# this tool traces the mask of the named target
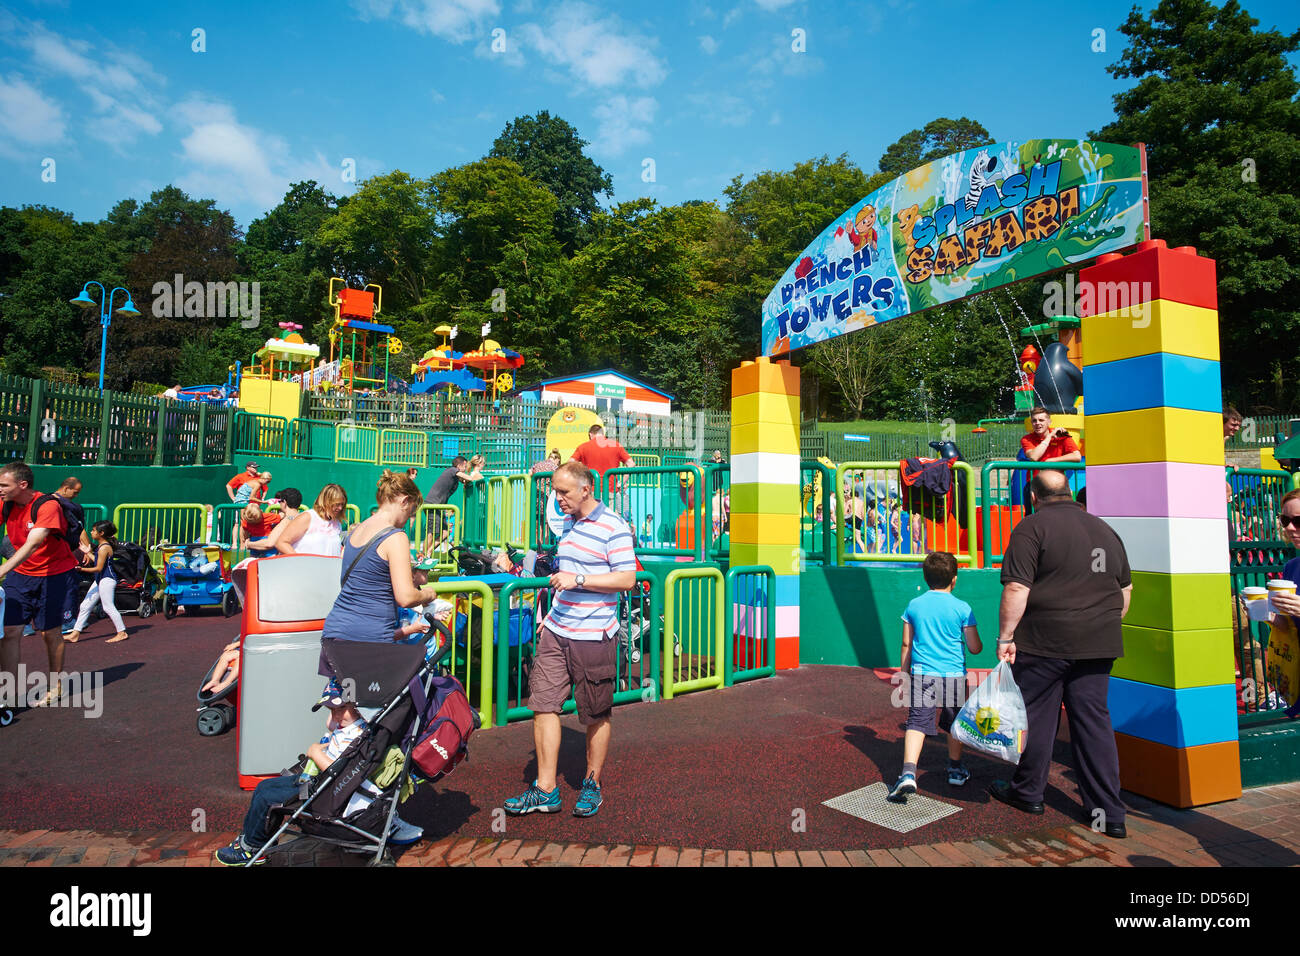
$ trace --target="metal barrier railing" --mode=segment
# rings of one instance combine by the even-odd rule
[[[1233,468],[1229,465],[1225,470],[1227,489],[1225,493],[1230,494],[1227,510],[1231,540],[1276,544],[1289,547],[1289,542],[1284,538],[1277,520],[1281,513],[1281,499],[1294,488],[1300,472],[1295,476],[1283,471],[1243,468]]]
[[[534,713],[525,704],[528,692],[528,678],[535,649],[536,636],[549,609],[551,597],[549,578],[535,577],[510,581],[501,589],[497,610],[497,634],[508,633],[507,646],[497,648],[496,701],[498,723],[530,718]],[[617,635],[614,706],[637,701],[652,701],[658,698],[659,648],[662,595],[658,579],[645,572],[638,572],[636,588],[620,596],[617,613],[619,628]],[[572,693],[561,709],[563,713],[573,713],[575,708]]]
[[[425,467],[427,462],[429,438],[425,432],[402,429],[382,429],[378,437],[378,462],[383,465],[405,468],[416,467]]]
[[[1082,486],[1086,466],[1081,462],[1029,462],[996,460],[986,462],[981,469],[980,517],[982,566],[988,568],[1000,565],[1010,533],[1029,510],[1028,484],[1034,472],[1045,470],[1065,471],[1071,483],[1072,491]],[[1027,473],[1022,481],[1017,478],[1017,473]]]
[[[721,570],[711,567],[674,569],[667,576],[664,587],[663,662],[662,697],[667,700],[677,694],[724,685],[726,635],[724,607],[725,583]]]
[[[321,460],[332,461],[336,445],[336,422],[298,418],[291,421],[286,452],[294,458],[309,460]]]
[[[488,494],[488,485],[486,481],[476,481],[468,484],[463,484],[459,493],[461,497],[461,514],[462,518],[461,541],[465,546],[477,548],[487,548],[489,533],[488,524],[489,515]]]
[[[807,563],[833,567],[836,561],[835,528],[835,513],[832,503],[836,479],[836,470],[817,460],[802,460],[800,467],[800,487],[801,501],[800,524],[800,547]]]
[[[698,492],[705,487],[701,465],[690,464],[677,466],[612,468],[600,477],[598,495],[604,503],[625,518],[637,537],[637,553],[643,555],[690,557],[698,561],[703,560],[707,544],[706,536],[704,496]],[[653,528],[653,544],[648,546],[641,543],[645,527]]]
[[[707,517],[705,523],[707,538],[706,554],[711,561],[727,562],[730,557],[730,466],[726,464],[704,464],[703,469],[703,480],[707,495]]]
[[[236,532],[241,520],[241,514],[247,505],[232,503],[226,503],[214,506],[213,513],[213,520],[211,532],[213,541],[227,544],[234,547],[238,540]]]
[[[842,566],[849,562],[921,562],[930,551],[946,551],[953,554],[959,564],[975,566],[976,515],[973,471],[965,461],[948,462],[951,475],[949,491],[941,497],[900,481],[898,461],[842,462],[836,470],[836,497],[841,524],[835,536],[837,563]]]
[[[108,519],[108,508],[104,505],[98,504],[85,503],[81,505],[84,515],[84,526],[88,537],[91,529],[96,522]]]
[[[458,506],[450,504],[441,505],[426,504],[421,506],[415,517],[415,534],[411,542],[416,549],[427,557],[435,557],[437,562],[434,570],[441,574],[454,574],[459,568],[451,549],[459,545],[461,524]]]
[[[176,545],[205,541],[207,529],[207,506],[200,504],[125,503],[117,506],[113,514],[113,522],[118,530],[118,539],[125,542],[136,542],[149,550],[151,563],[156,569],[163,566],[162,554],[157,547],[164,542]]]
[[[552,486],[552,472],[535,472],[529,476],[529,495],[530,499],[528,547],[540,550],[556,546],[558,539],[546,518],[546,510]]]
[[[1286,564],[1297,553],[1289,543],[1269,545],[1255,542],[1230,544],[1231,570],[1231,614],[1235,663],[1240,676],[1239,711],[1248,714],[1277,709],[1286,705],[1285,692],[1295,693],[1295,688],[1283,688],[1277,668],[1269,668],[1271,624],[1250,621],[1241,591],[1245,587],[1265,587],[1268,580],[1279,578]]]
[[[480,581],[455,580],[432,584],[436,594],[451,601],[453,608],[450,627],[456,644],[456,650],[444,666],[461,681],[468,699],[474,701],[476,687],[479,712],[484,729],[492,727],[495,625],[495,598],[490,586]]]
[[[233,451],[234,455],[284,455],[289,433],[289,420],[283,416],[244,412],[236,413]]]
[[[724,609],[726,624],[724,683],[727,687],[737,682],[772,676],[775,671],[776,604],[775,597],[776,576],[772,568],[763,566],[737,566],[729,569],[725,578]]]
[[[336,429],[335,442],[335,461],[347,461],[374,464],[378,464],[379,429],[369,426],[359,426],[348,423],[340,423]]]

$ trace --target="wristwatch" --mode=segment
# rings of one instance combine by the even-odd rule
[[[586,578],[584,574],[576,574],[575,579],[575,585],[578,589],[584,587]]]

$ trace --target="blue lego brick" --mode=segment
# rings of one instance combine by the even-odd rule
[[[1114,731],[1173,747],[1182,748],[1238,740],[1236,684],[1226,684],[1175,689],[1113,677],[1109,685],[1108,702]]]
[[[1214,412],[1221,411],[1220,364],[1216,361],[1169,353],[1155,353],[1141,356],[1083,367],[1083,387],[1088,415],[1165,407]]]

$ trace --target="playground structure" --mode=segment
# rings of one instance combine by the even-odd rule
[[[317,345],[306,343],[299,333],[303,326],[290,322],[282,322],[280,336],[269,339],[254,355],[251,364],[241,369],[236,365],[239,408],[244,411],[296,417],[300,407],[304,376],[309,374],[320,350]]]
[[[465,367],[477,370],[484,375],[484,380],[490,383],[491,396],[495,401],[501,394],[511,391],[514,387],[514,372],[525,364],[523,356],[512,350],[504,348],[494,340],[485,338],[478,349],[464,354],[461,360]]]
[[[382,289],[378,284],[370,283],[360,290],[346,287],[344,279],[336,277],[330,279],[328,301],[334,312],[334,321],[329,333],[331,376],[316,384],[325,391],[335,388],[351,393],[357,391],[386,391],[390,383],[390,360],[403,352],[403,343],[397,338],[393,327],[373,321],[382,311]]]
[[[410,394],[424,394],[444,388],[450,391],[483,391],[486,387],[484,381],[466,370],[462,354],[454,350],[453,343],[457,329],[444,324],[437,327],[433,333],[440,338],[438,344],[426,352],[419,361],[410,367],[414,380],[410,388]]]

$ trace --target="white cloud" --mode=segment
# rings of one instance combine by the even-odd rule
[[[177,105],[173,111],[187,133],[181,138],[181,159],[185,167],[177,180],[179,185],[192,194],[212,197],[224,205],[251,203],[265,209],[276,206],[292,182],[314,178],[332,192],[342,191],[341,166],[318,152],[308,159],[295,158],[284,139],[239,122],[234,110],[226,104],[192,97]],[[357,179],[364,178],[364,171],[358,170]]]
[[[756,4],[764,10],[769,12],[778,10],[792,4],[796,0],[755,0]]]
[[[431,89],[430,94],[433,101],[439,103],[445,101],[446,97],[436,89]]]
[[[713,55],[718,48],[718,42],[708,35],[699,37],[699,44],[704,53],[708,55]]]
[[[0,145],[20,144],[26,146],[57,144],[64,138],[65,122],[63,111],[58,103],[48,98],[19,75],[11,75],[6,79],[0,77]]]
[[[741,18],[742,12],[741,8],[737,6],[728,11],[724,18],[723,23],[724,29],[729,27],[734,22]]]
[[[653,121],[659,103],[652,97],[640,97],[632,99],[618,94],[592,110],[599,125],[592,145],[593,151],[607,156],[619,156],[630,148],[648,143],[652,136],[647,128]]]
[[[155,135],[163,129],[157,115],[161,110],[160,100],[154,91],[166,82],[147,62],[135,54],[106,43],[96,46],[86,41],[66,38],[37,23],[18,38],[18,42],[30,50],[32,66],[49,74],[73,80],[90,101],[94,115],[84,120],[81,126],[89,135],[102,140],[119,149],[133,142],[142,134]]]
[[[526,23],[516,33],[528,48],[536,51],[549,62],[565,69],[585,87],[609,87],[628,83],[645,88],[661,82],[667,74],[664,64],[653,52],[658,40],[625,29],[616,14],[601,19],[598,10],[585,3],[568,0],[551,9],[550,20],[543,25]]]
[[[699,115],[711,125],[732,126],[742,126],[747,124],[754,111],[748,101],[730,94],[690,94],[686,99],[699,110]]]
[[[778,72],[786,76],[804,76],[819,72],[825,67],[823,59],[805,52],[794,52],[793,47],[793,36],[788,32],[773,37],[766,51],[757,51],[746,58],[751,62],[750,71],[766,77]]]
[[[461,44],[481,35],[490,18],[497,17],[501,12],[500,4],[494,0],[355,0],[354,7],[363,19],[387,19],[393,16],[405,25],[423,33],[427,33],[456,44]]]

